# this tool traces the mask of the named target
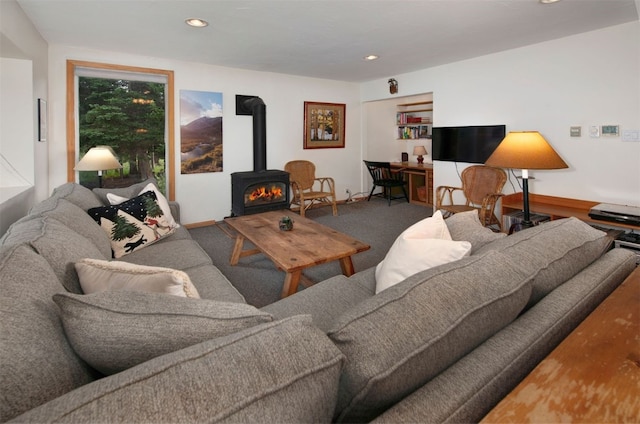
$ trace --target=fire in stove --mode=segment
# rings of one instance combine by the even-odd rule
[[[276,185],[274,185],[269,188],[264,186],[258,187],[254,189],[247,194],[247,202],[264,201],[264,202],[279,201],[283,196],[283,188]]]

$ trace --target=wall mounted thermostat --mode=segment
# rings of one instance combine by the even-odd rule
[[[570,129],[570,136],[573,137],[581,137],[581,127],[579,126],[571,126]]]

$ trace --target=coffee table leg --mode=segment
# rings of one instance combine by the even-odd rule
[[[348,276],[346,277],[351,276],[355,273],[354,268],[352,261],[351,256],[346,256],[348,257],[342,258],[340,260],[340,264],[342,271],[343,275]]]
[[[235,244],[232,253],[230,260],[230,264],[235,266],[238,262],[241,255],[242,249],[244,242],[244,236],[243,236],[238,233],[236,236]]]
[[[281,295],[281,298],[284,298],[293,294],[297,291],[298,285],[302,274],[302,270],[297,270],[299,271],[287,272],[286,274],[284,283]]]

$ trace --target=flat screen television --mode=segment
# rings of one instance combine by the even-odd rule
[[[433,160],[475,163],[484,163],[497,147],[504,138],[506,133],[506,125],[488,125],[484,126],[432,127],[432,152]]]

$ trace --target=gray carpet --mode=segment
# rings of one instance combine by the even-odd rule
[[[371,249],[353,256],[352,258],[356,272],[377,265],[384,257],[398,235],[409,226],[431,215],[433,210],[425,207],[397,201],[388,206],[386,200],[373,197],[370,202],[362,201],[338,205],[338,216],[332,216],[330,207],[320,207],[307,212],[306,217],[351,236],[370,245]],[[249,304],[259,307],[275,302],[279,299],[285,273],[276,269],[271,261],[260,254],[241,258],[237,266],[229,266],[229,259],[234,243],[233,232],[223,221],[213,226],[191,229],[190,234],[205,250],[219,269],[243,295]],[[318,282],[341,273],[340,264],[336,261],[310,268],[304,271],[304,276],[314,282]],[[297,214],[289,212],[294,221]],[[298,289],[302,291],[305,287],[301,284]]]

